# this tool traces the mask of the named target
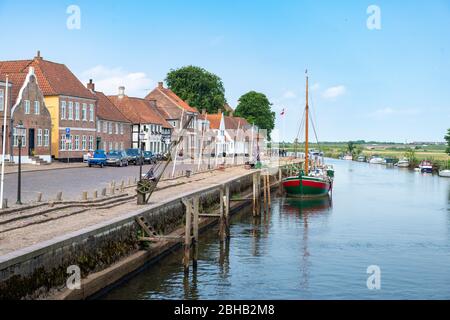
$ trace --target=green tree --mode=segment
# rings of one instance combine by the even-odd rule
[[[449,155],[450,153],[450,130],[449,128],[447,134],[444,138],[447,142],[447,147],[446,151]]]
[[[405,152],[404,156],[409,160],[410,166],[414,167],[418,164],[418,160],[416,156],[416,152],[414,148],[410,148]]]
[[[221,79],[216,75],[196,66],[186,66],[175,70],[171,70],[167,75],[165,80],[169,88],[182,99],[187,102],[190,106],[197,108],[201,112],[203,108],[210,114],[219,112],[217,110],[222,108],[226,102],[225,95],[225,90]]]
[[[268,138],[270,141],[270,135],[275,125],[275,112],[272,112],[271,109],[272,104],[264,94],[255,91],[251,91],[240,97],[238,105],[235,111],[236,116],[245,118],[248,122],[256,125],[261,129],[266,129],[267,131]]]
[[[355,149],[355,145],[353,141],[349,141],[351,142],[348,142],[347,147],[348,152],[353,155],[353,153]]]

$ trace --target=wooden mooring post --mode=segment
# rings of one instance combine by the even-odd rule
[[[186,218],[184,244],[184,253],[183,262],[185,274],[189,272],[189,266],[191,258],[191,248],[192,250],[193,269],[197,267],[198,255],[199,221],[199,206],[200,198],[198,194],[192,198],[188,199],[183,199],[183,202],[186,208]]]
[[[253,216],[260,216],[261,204],[260,200],[261,196],[261,174],[262,173],[258,172],[254,174],[253,175]]]

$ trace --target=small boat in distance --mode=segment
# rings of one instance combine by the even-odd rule
[[[374,157],[373,155],[369,161],[370,164],[384,164],[384,159],[381,157],[374,155]]]
[[[424,160],[420,163],[419,168],[422,173],[433,173],[433,166],[431,162],[427,160]]]
[[[350,161],[354,160],[353,159],[352,155],[348,154],[347,154],[343,156],[343,160]]]
[[[402,168],[408,168],[410,165],[410,163],[408,159],[406,158],[401,159],[403,160],[398,161],[398,163],[396,165],[397,167]]]
[[[439,172],[439,176],[442,177],[450,178],[450,169],[446,169],[444,170],[440,170]]]
[[[360,155],[359,157],[358,155],[357,161],[360,162],[366,162],[367,158],[366,160],[366,156],[362,155]]]
[[[391,158],[385,158],[383,162],[385,165],[389,166],[393,166],[395,162],[395,159]]]
[[[308,91],[309,87],[308,82],[308,75],[306,75],[306,95],[305,118],[305,159],[304,166],[299,172],[292,176],[283,179],[282,183],[287,195],[294,197],[305,198],[311,198],[324,196],[328,196],[332,189],[334,176],[334,169],[330,166],[324,165],[323,160],[321,164],[311,158],[309,147],[309,104]]]

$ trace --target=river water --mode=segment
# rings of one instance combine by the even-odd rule
[[[217,229],[212,229],[200,237],[198,270],[185,277],[182,264],[182,250],[178,250],[107,293],[102,299],[450,299],[450,180],[400,169],[362,163],[329,160],[335,166],[336,176],[332,199],[304,202],[282,198],[274,198],[270,217],[254,220],[247,209],[232,218],[230,243],[221,244],[218,240]],[[375,282],[380,284],[379,290],[368,290],[368,266],[378,266],[380,273]]]

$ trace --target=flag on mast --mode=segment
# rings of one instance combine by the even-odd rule
[[[286,115],[285,114],[285,109],[283,108],[280,114],[282,116]]]

